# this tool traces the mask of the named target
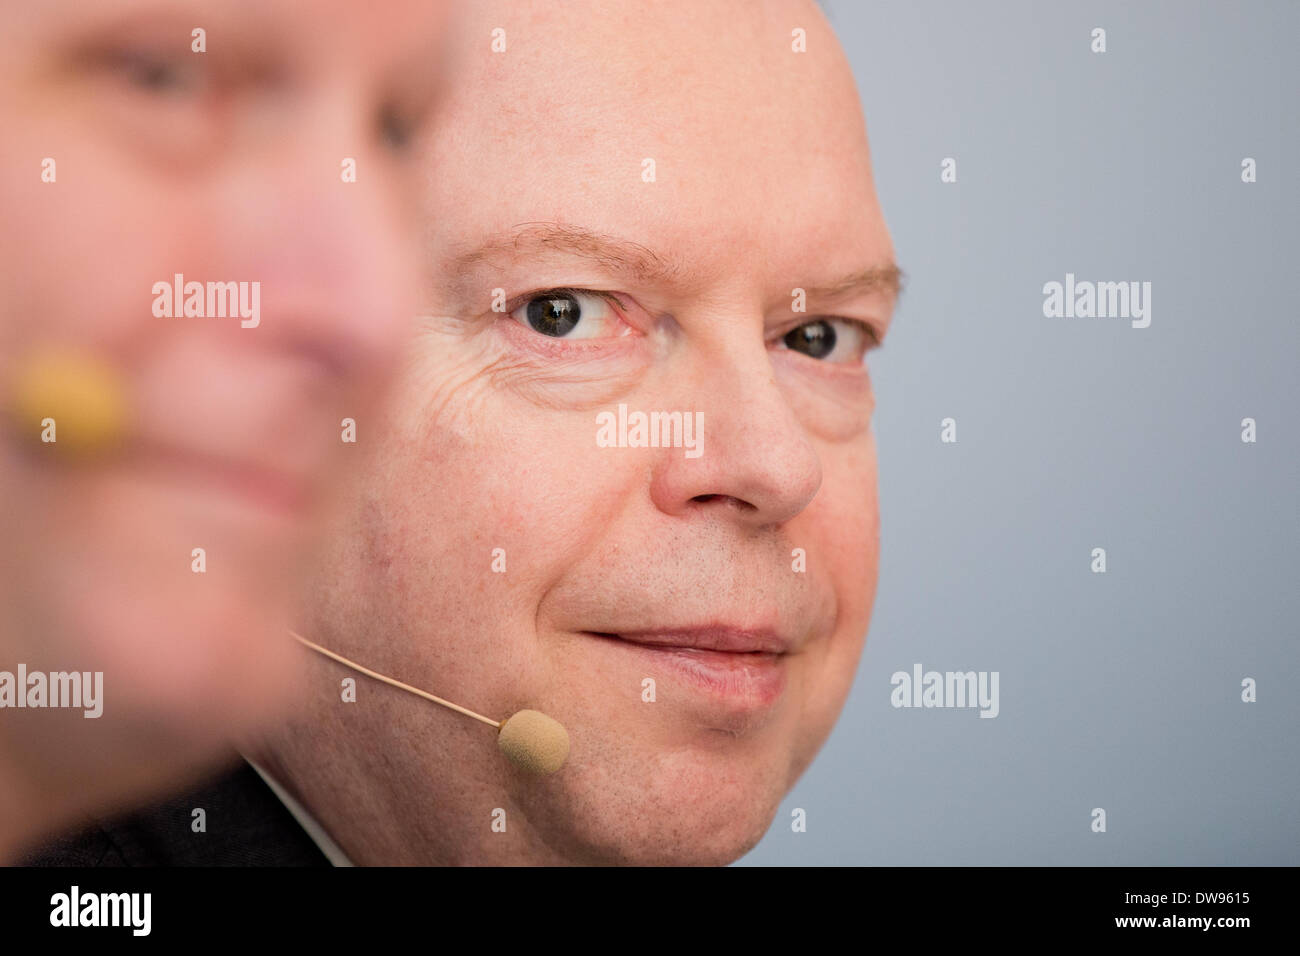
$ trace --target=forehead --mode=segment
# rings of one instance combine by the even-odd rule
[[[811,3],[575,3],[488,3],[469,15],[467,41],[480,51],[465,57],[458,91],[429,169],[435,193],[446,203],[475,186],[474,202],[453,222],[458,235],[442,237],[458,246],[474,239],[465,232],[501,232],[520,222],[559,221],[630,239],[657,251],[669,247],[706,270],[712,257],[724,271],[739,256],[760,257],[773,267],[820,263],[842,272],[889,256],[888,238],[874,192],[866,136],[852,75],[830,30]],[[792,52],[792,30],[806,30],[808,53]],[[505,51],[490,51],[492,30],[504,30]]]
[[[16,0],[0,0],[0,40],[11,36],[37,54],[43,46],[94,40],[107,33],[120,40],[141,39],[156,41],[174,36],[179,48],[189,52],[192,29],[201,28],[206,32],[209,52],[218,52],[224,44],[236,44],[245,49],[259,41],[269,60],[276,54],[288,58],[308,52],[350,66],[353,60],[369,63],[399,58],[405,53],[439,51],[436,39],[447,31],[450,7],[448,0],[385,0],[385,17],[376,17],[349,0],[115,0],[111,3],[87,4],[78,0],[43,0],[38,4],[23,4]]]

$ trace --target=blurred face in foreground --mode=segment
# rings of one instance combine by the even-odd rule
[[[418,278],[411,187],[419,177],[409,146],[441,87],[442,4],[407,0],[385,3],[383,17],[347,0],[116,0],[112,3],[2,0],[0,10],[0,387],[8,409],[35,368],[51,368],[88,394],[94,415],[113,405],[121,433],[110,449],[97,448],[58,400],[7,415],[0,438],[0,651],[0,669],[103,671],[103,714],[86,720],[81,711],[7,710],[0,714],[0,745],[7,762],[0,807],[50,806],[66,817],[89,782],[117,778],[104,792],[127,792],[269,708],[289,672],[284,627],[309,532],[352,445],[341,442],[343,417],[364,421],[410,329]],[[46,414],[56,421],[55,443],[42,438]]]
[[[357,704],[340,703],[337,667],[312,659],[319,686],[313,713],[277,741],[274,764],[356,862],[547,862],[726,863],[753,846],[830,731],[848,692],[869,623],[877,572],[876,456],[871,426],[874,398],[864,356],[884,336],[898,292],[891,242],[874,192],[867,141],[853,79],[831,31],[812,2],[475,3],[460,88],[425,161],[435,274],[417,339],[355,511],[334,535],[307,626],[341,653],[498,719],[527,706],[564,722],[573,743],[568,763],[552,777],[529,776],[501,759],[488,728],[385,686],[361,682]],[[637,415],[679,413],[675,433],[637,431]],[[807,31],[807,53],[792,51],[794,29]],[[505,51],[490,49],[495,27],[504,29]]]

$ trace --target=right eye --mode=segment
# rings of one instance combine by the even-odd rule
[[[514,319],[537,333],[553,338],[586,339],[626,335],[632,330],[620,317],[616,307],[617,301],[612,294],[584,290],[558,289],[531,294],[510,314]]]

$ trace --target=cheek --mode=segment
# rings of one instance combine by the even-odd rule
[[[613,467],[595,444],[595,414],[542,409],[492,385],[490,372],[472,358],[423,363],[412,371],[400,390],[396,437],[379,454],[387,476],[380,503],[390,530],[363,561],[384,575],[388,605],[414,617],[413,633],[440,634],[431,653],[444,658],[439,664],[473,672],[479,687],[494,686],[503,693],[545,671],[544,648],[537,635],[538,608],[549,588],[592,548],[625,496],[618,492],[625,468]],[[445,621],[456,621],[456,640],[443,640]],[[440,344],[444,356],[456,346]]]
[[[879,520],[876,449],[873,435],[868,433],[850,446],[839,446],[823,452],[824,482],[809,514],[817,524],[826,552],[826,569],[832,580],[840,608],[840,632],[847,628],[865,631],[874,597],[879,564]]]
[[[584,544],[597,537],[611,515],[626,504],[629,479],[645,471],[627,456],[620,460],[597,445],[597,410],[536,402],[517,380],[523,374],[491,339],[460,342],[433,334],[417,345],[423,353],[440,356],[420,363],[410,374],[403,405],[412,410],[399,429],[418,459],[419,481],[438,492],[439,507],[477,545],[506,548],[508,572],[515,588],[549,577],[556,566],[581,554]]]
[[[836,595],[837,615],[835,627],[822,655],[808,660],[808,707],[798,765],[800,772],[823,742],[847,699],[864,645],[876,593],[879,557],[879,532],[876,461],[874,439],[869,434],[850,448],[840,446],[823,452],[824,484],[805,516],[813,525],[821,545],[825,572]]]
[[[846,449],[859,449],[869,440],[871,419],[875,406],[874,393],[869,373],[864,368],[851,373],[846,365],[839,367],[836,374],[827,374],[830,369],[818,369],[816,375],[807,358],[787,350],[775,349],[771,353],[778,381],[783,384],[783,393],[796,417],[814,440],[824,442],[832,454],[843,457]]]
[[[194,226],[209,219],[192,198],[151,179],[84,136],[74,139],[72,130],[60,129],[29,137],[30,149],[16,151],[23,162],[5,165],[2,196],[5,302],[12,307],[13,323],[7,330],[19,343],[48,338],[73,338],[80,344],[101,344],[121,349],[158,327],[151,311],[153,282],[168,278],[184,264],[198,270],[201,260],[193,246],[204,231]],[[55,182],[42,182],[42,159],[54,160]]]

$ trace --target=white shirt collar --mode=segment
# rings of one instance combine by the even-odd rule
[[[334,867],[350,867],[355,866],[341,849],[314,817],[275,780],[269,773],[248,757],[243,758],[251,765],[276,796],[285,806]]]

